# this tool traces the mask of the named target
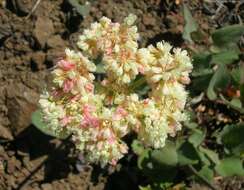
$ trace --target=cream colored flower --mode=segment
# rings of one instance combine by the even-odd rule
[[[137,27],[133,25],[136,19],[135,15],[130,14],[122,24],[112,22],[109,18],[103,17],[97,22],[93,23],[89,29],[84,30],[77,44],[83,53],[74,51],[69,49],[65,50],[66,55],[62,60],[58,61],[57,66],[52,72],[53,78],[53,85],[50,91],[42,93],[39,103],[43,115],[43,119],[49,130],[53,130],[57,135],[66,131],[72,135],[72,139],[77,148],[83,153],[88,162],[97,163],[104,167],[107,164],[115,165],[128,151],[128,145],[121,139],[132,132],[137,133],[137,137],[145,146],[155,148],[161,148],[165,146],[165,142],[168,136],[174,136],[178,130],[182,127],[181,123],[187,119],[184,109],[187,98],[187,93],[184,85],[190,83],[189,74],[192,69],[192,65],[186,51],[178,48],[173,49],[169,43],[163,42],[159,42],[156,47],[151,45],[146,48],[138,49],[138,45],[137,40],[139,36],[137,31]],[[138,75],[142,79],[148,83],[150,90],[146,95],[145,99],[134,92],[134,81]],[[91,60],[102,58],[101,63],[104,67],[106,74],[96,78],[96,66]]]

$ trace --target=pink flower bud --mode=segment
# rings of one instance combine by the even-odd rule
[[[89,83],[85,85],[85,89],[89,92],[93,92],[94,88],[94,85],[91,83]]]
[[[180,82],[182,82],[184,84],[189,84],[190,82],[190,78],[187,76],[183,76],[180,78]]]
[[[143,66],[140,65],[138,68],[138,69],[141,74],[145,74],[145,70]]]
[[[64,60],[60,60],[58,63],[58,66],[65,71],[68,71],[74,68],[75,66],[76,65],[68,61]]]
[[[108,80],[106,79],[104,79],[101,83],[102,86],[106,86],[108,84]]]
[[[74,86],[74,82],[75,81],[71,80],[68,79],[64,81],[63,87],[63,91],[66,93],[70,92],[71,90]]]
[[[144,100],[143,99],[143,104],[146,105],[149,103],[149,99],[148,98]]]
[[[116,110],[116,111],[113,117],[114,120],[119,120],[123,118],[128,115],[127,111],[123,108],[122,107],[118,107]]]
[[[116,166],[117,162],[117,160],[113,159],[112,158],[111,165]]]

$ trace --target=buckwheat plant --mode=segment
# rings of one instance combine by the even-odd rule
[[[137,27],[133,25],[136,19],[135,15],[130,14],[122,23],[113,23],[110,19],[103,17],[97,22],[93,23],[89,29],[84,30],[83,34],[80,36],[77,44],[81,51],[77,52],[69,49],[65,49],[65,57],[61,60],[57,62],[57,67],[52,71],[53,79],[53,85],[51,90],[44,92],[41,96],[39,101],[43,119],[49,130],[54,131],[57,135],[61,133],[67,133],[72,135],[72,139],[77,148],[83,153],[87,161],[93,163],[98,163],[104,166],[107,164],[115,165],[128,151],[128,145],[121,139],[131,133],[135,133],[137,137],[145,146],[157,149],[163,147],[168,136],[174,136],[177,131],[181,129],[181,123],[187,119],[184,109],[186,103],[187,95],[184,85],[190,83],[189,74],[192,69],[191,61],[186,51],[179,48],[174,48],[168,43],[159,41],[155,47],[151,45],[146,48],[139,48],[137,42],[139,35],[137,31]],[[138,78],[143,79],[150,88],[149,92],[143,96],[139,96],[135,91],[133,87]],[[100,59],[106,74],[100,75],[96,74],[97,66],[94,61]]]

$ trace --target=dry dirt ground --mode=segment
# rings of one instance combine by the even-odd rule
[[[49,190],[63,189],[67,190],[104,189],[113,189],[117,185],[110,180],[114,178],[104,177],[100,169],[97,173],[95,168],[88,167],[80,169],[76,167],[78,154],[69,142],[62,142],[44,135],[32,126],[30,120],[31,114],[36,108],[39,95],[44,87],[56,59],[62,56],[65,47],[75,48],[75,42],[79,34],[94,21],[102,16],[106,16],[118,22],[130,13],[135,13],[138,17],[137,23],[141,37],[140,42],[142,46],[162,40],[166,40],[177,46],[182,46],[184,41],[181,36],[184,22],[180,9],[182,1],[160,0],[107,0],[91,1],[90,13],[84,18],[77,14],[67,0],[42,0],[36,9],[31,15],[27,16],[31,11],[36,1],[32,0],[0,0],[0,189]],[[204,10],[201,6],[201,1],[194,3],[190,3],[196,17],[201,18],[200,24],[204,31],[208,32],[210,23],[213,27],[218,24],[214,19],[207,19],[217,7],[210,5]],[[130,189],[137,189],[137,180],[130,176],[126,176],[130,182]]]

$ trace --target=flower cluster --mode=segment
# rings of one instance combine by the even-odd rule
[[[192,69],[191,61],[186,51],[176,48],[165,42],[159,42],[155,47],[151,45],[149,47],[139,49],[137,41],[139,36],[137,32],[137,28],[133,25],[136,19],[136,15],[129,15],[122,24],[114,23],[109,19],[105,17],[101,18],[99,22],[94,23],[79,37],[78,46],[82,51],[82,53],[66,49],[65,56],[57,63],[57,67],[52,71],[53,79],[53,84],[52,89],[43,93],[39,101],[43,116],[43,119],[49,129],[53,130],[56,134],[67,133],[72,134],[72,139],[78,149],[82,151],[89,162],[95,163],[99,163],[103,166],[109,163],[115,165],[120,158],[129,150],[127,144],[123,141],[123,137],[131,133],[137,134],[137,138],[146,146],[157,148],[162,148],[168,135],[174,136],[177,130],[181,130],[181,122],[187,119],[184,111],[187,95],[183,85],[190,83],[189,74]],[[147,84],[150,89],[145,96],[142,97],[135,93],[134,85],[138,80],[138,78],[143,79]],[[105,71],[103,76],[96,74],[97,66],[94,62],[100,58]]]

